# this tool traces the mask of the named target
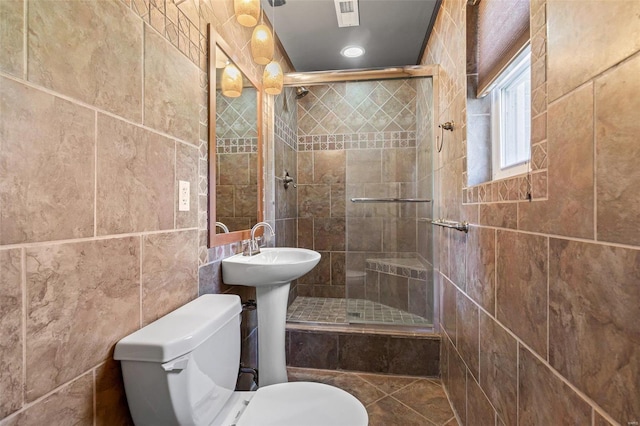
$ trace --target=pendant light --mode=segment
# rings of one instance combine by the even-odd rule
[[[224,68],[221,79],[221,84],[222,94],[227,97],[234,98],[241,96],[243,85],[243,80],[242,75],[238,68],[234,64],[229,64]]]
[[[262,23],[255,27],[251,40],[251,50],[254,61],[258,64],[265,65],[272,61],[274,50],[274,42],[272,34],[269,28]]]
[[[267,94],[274,95],[279,95],[282,91],[284,78],[282,69],[280,65],[277,61],[273,60],[265,66],[263,74],[263,89]],[[273,30],[272,45],[272,50],[275,51],[275,6],[273,6],[273,22],[272,26]]]
[[[272,95],[277,95],[281,93],[283,88],[283,72],[280,65],[277,61],[272,61],[265,67],[263,75],[263,88],[266,93]]]
[[[246,27],[253,27],[257,24],[260,13],[260,0],[234,0],[234,9],[237,21],[242,25]]]

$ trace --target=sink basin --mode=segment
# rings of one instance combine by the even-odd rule
[[[262,248],[261,253],[253,256],[245,256],[238,254],[222,260],[222,267],[223,279],[226,284],[253,286],[257,287],[262,286],[276,285],[289,283],[307,273],[317,265],[321,257],[319,253],[315,251],[301,248]]]

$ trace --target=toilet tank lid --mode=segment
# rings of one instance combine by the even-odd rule
[[[192,351],[231,320],[237,318],[242,309],[239,295],[208,294],[199,297],[120,340],[116,345],[113,359],[120,360],[158,362],[166,362]]]

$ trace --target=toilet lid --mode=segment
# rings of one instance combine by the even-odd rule
[[[368,422],[368,417],[365,407],[352,395],[338,388],[320,383],[298,382],[271,385],[260,388],[252,399],[237,423],[237,426],[366,426]]]

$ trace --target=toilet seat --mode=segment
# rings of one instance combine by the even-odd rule
[[[291,382],[272,385],[261,388],[257,391],[236,423],[237,426],[368,426],[368,416],[364,405],[350,394],[341,389],[321,383],[299,382]]]

